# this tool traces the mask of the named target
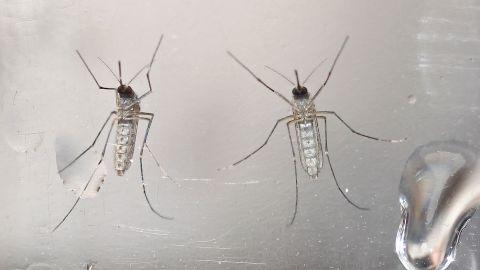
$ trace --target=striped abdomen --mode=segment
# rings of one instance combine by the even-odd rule
[[[316,178],[318,175],[320,170],[323,166],[323,152],[320,138],[319,133],[318,122],[316,118],[301,120],[295,123],[296,133],[297,137],[298,149],[302,165],[306,173],[310,176]]]
[[[118,176],[120,176],[124,174],[126,170],[128,170],[132,162],[134,152],[135,144],[138,122],[138,120],[131,120],[117,119],[116,141],[114,157],[114,166]]]

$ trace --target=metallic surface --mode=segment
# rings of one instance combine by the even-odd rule
[[[480,4],[478,0],[334,1],[314,0],[280,1],[88,0],[23,0],[0,2],[0,168],[0,263],[3,269],[84,269],[89,260],[97,262],[94,269],[337,269],[404,270],[395,252],[395,237],[401,217],[398,208],[398,185],[405,162],[416,147],[434,140],[458,139],[479,148],[480,82]],[[145,180],[156,208],[175,217],[173,221],[160,220],[148,208],[142,193],[138,161],[121,177],[117,177],[112,167],[112,155],[106,155],[107,178],[96,197],[81,201],[65,227],[53,234],[49,231],[71,204],[73,195],[63,184],[57,172],[55,141],[65,142],[59,150],[75,155],[88,145],[115,104],[113,92],[97,90],[75,52],[76,48],[89,56],[89,63],[101,83],[116,85],[113,77],[94,56],[100,56],[109,64],[121,59],[127,74],[135,74],[151,56],[153,44],[161,33],[166,34],[150,77],[155,91],[142,102],[142,109],[156,114],[150,132],[149,147],[175,181],[166,180],[148,153],[144,155]],[[215,168],[229,165],[254,146],[261,144],[277,119],[291,113],[289,105],[241,72],[224,51],[232,50],[267,82],[288,97],[292,85],[262,66],[266,64],[288,75],[295,67],[303,77],[323,59],[328,59],[309,80],[306,87],[316,90],[324,79],[339,45],[347,34],[350,40],[330,81],[315,103],[317,109],[335,111],[353,127],[365,133],[394,138],[409,137],[405,143],[392,145],[372,141],[353,135],[339,121],[328,121],[329,153],[339,180],[352,199],[372,210],[359,211],[347,204],[338,192],[330,172],[324,168],[316,181],[309,181],[308,175],[299,169],[299,210],[295,224],[287,227],[295,197],[295,181],[287,130],[280,129],[263,150],[240,166],[219,172]],[[477,270],[480,219],[475,214],[462,234],[451,270]],[[148,89],[146,78],[139,77],[131,85],[139,94]],[[145,133],[145,125],[139,125],[138,138]],[[88,177],[89,172],[77,171],[78,176]]]

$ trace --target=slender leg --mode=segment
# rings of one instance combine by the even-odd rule
[[[173,182],[175,182],[168,174],[164,168],[162,167],[158,161],[158,160],[153,153],[149,147],[148,144],[145,144],[145,146],[154,160],[157,166],[158,167],[159,167],[163,175],[169,179]]]
[[[387,142],[392,143],[396,143],[403,142],[408,139],[406,137],[402,139],[392,140],[394,139],[386,139],[375,137],[361,133],[355,130],[342,119],[336,112],[332,111],[319,111],[316,113],[317,117],[325,117],[324,114],[329,114],[333,115],[337,118],[353,133],[360,136],[370,139],[374,140]]]
[[[141,177],[143,192],[146,200],[151,210],[158,216],[164,219],[172,220],[174,218],[172,217],[164,216],[154,209],[147,195],[145,187],[146,186],[144,181],[143,166],[143,153],[146,143],[151,125],[153,121],[154,115],[153,113],[145,113],[141,112],[143,113],[139,113],[139,115],[144,115],[148,117],[143,117],[139,116],[138,119],[144,120],[148,121],[148,123],[144,137],[144,138],[141,149],[140,150],[140,158],[139,156],[140,162]]]
[[[145,147],[149,152],[154,161],[159,168],[163,175],[164,176],[171,180],[173,182],[175,182],[173,178],[171,178],[167,172],[160,164],[158,160],[151,150],[147,143],[145,143]],[[134,120],[138,119],[138,116],[142,116],[150,117],[153,114],[141,112],[138,112],[135,118],[124,118],[127,120]],[[146,120],[148,120],[147,119],[143,119]],[[149,119],[151,118],[147,118]]]
[[[290,124],[296,120],[292,120],[287,122],[287,128],[289,136],[291,147],[293,159],[294,168],[295,176],[295,185],[296,189],[295,198],[295,206],[293,215],[290,221],[289,225],[292,225],[294,222],[297,214],[298,204],[298,179],[296,162],[296,158],[293,143],[290,128]]]
[[[153,92],[152,88],[149,73],[150,75],[151,68],[153,64],[155,57],[163,39],[163,34],[162,34],[158,43],[155,50],[149,65],[148,68],[148,70],[146,74],[147,80],[149,86],[149,90],[138,98],[137,101],[138,102],[142,99],[148,95]],[[133,78],[132,79],[133,81]]]
[[[283,121],[293,117],[294,116],[291,115],[284,117],[277,120],[275,124],[264,143],[259,147],[245,157],[238,161],[227,167],[221,168],[217,170],[223,170],[229,167],[231,167],[235,166],[244,161],[256,153],[265,146],[268,142],[270,138],[274,132],[279,123]]]
[[[116,90],[116,88],[114,88],[104,87],[100,85],[93,73],[89,67],[86,62],[83,58],[78,50],[76,50],[77,53],[81,60],[84,64],[88,71],[91,75],[95,82],[99,88],[99,89],[108,90]]]
[[[318,89],[310,100],[307,106],[308,107],[312,106],[311,105],[324,87],[325,87],[328,82],[329,79],[340,56],[349,38],[349,36],[346,36],[337,54],[326,78],[324,82],[319,89]]]
[[[149,75],[156,55],[159,48],[163,39],[163,34],[162,34],[158,43],[155,50],[151,60],[149,64],[141,68],[135,75],[127,84],[128,85],[146,68],[148,67],[148,70],[146,74],[147,80],[149,86],[149,90],[136,99],[135,102],[132,103],[125,108],[125,109],[129,109],[140,102],[141,100],[153,92],[151,91],[153,91],[150,79],[150,75]]]
[[[234,55],[229,51],[227,51],[227,54],[236,62],[241,66],[249,73],[260,83],[263,85],[272,92],[276,94],[291,106],[296,108],[295,104],[288,100],[285,96],[280,93],[276,91],[253,73],[253,72]]]
[[[100,160],[99,161],[95,169],[89,178],[85,186],[73,205],[64,217],[55,227],[52,231],[53,232],[57,230],[65,221],[74,209],[78,203],[84,193],[88,187],[95,174],[98,167],[103,161],[107,144],[108,144],[109,138],[111,134],[112,129],[115,122],[113,120],[112,123],[109,129],[108,133],[103,149]],[[103,129],[104,125],[102,128]]]
[[[352,205],[358,209],[363,210],[369,210],[369,208],[365,208],[359,206],[349,199],[340,186],[337,180],[333,167],[331,163],[328,147],[327,130],[327,124],[326,117],[324,116],[316,116],[324,121],[325,129],[325,152],[330,169],[335,182],[338,189],[345,199]]]
[[[67,165],[58,171],[59,174],[69,167],[74,163],[88,151],[94,146],[101,133],[112,116],[112,115],[116,115],[116,111],[112,111],[102,126],[91,145],[89,146],[80,154],[73,160]],[[108,136],[107,139],[108,141]]]
[[[105,143],[101,154],[102,160],[104,156],[105,155],[108,142],[109,139],[114,125],[116,122],[117,121],[112,121],[111,125],[109,129]]]

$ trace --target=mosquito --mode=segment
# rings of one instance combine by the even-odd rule
[[[324,162],[324,156],[326,156],[329,167],[338,190],[349,203],[358,209],[363,210],[369,210],[368,208],[362,207],[353,202],[345,193],[339,184],[330,159],[327,140],[327,116],[332,116],[336,118],[354,134],[373,140],[394,143],[404,142],[406,138],[398,140],[384,139],[364,134],[357,131],[348,124],[334,111],[317,111],[314,102],[317,97],[326,85],[340,56],[348,41],[349,36],[346,36],[331,66],[327,76],[323,83],[312,97],[304,85],[325,60],[315,67],[302,83],[300,83],[298,71],[294,70],[296,80],[296,84],[286,76],[270,67],[266,67],[282,77],[294,86],[292,92],[293,96],[293,100],[289,100],[283,95],[268,85],[261,79],[257,76],[231,52],[227,51],[229,56],[256,79],[261,84],[274,93],[291,106],[293,114],[278,119],[264,142],[252,152],[229,167],[235,166],[246,160],[256,153],[266,145],[277,127],[282,122],[286,122],[293,158],[293,163],[295,175],[296,193],[294,212],[289,224],[293,224],[297,214],[298,204],[298,185],[297,160],[291,133],[291,125],[294,125],[297,145],[297,149],[303,169],[311,179],[317,179]],[[319,125],[319,119],[323,121],[324,127],[325,145],[323,150]]]
[[[104,122],[92,143],[82,152],[58,172],[61,173],[72,165],[94,146],[102,132],[110,121],[112,120],[108,131],[106,140],[97,167],[102,163],[105,155],[107,145],[113,128],[116,124],[116,137],[114,153],[114,167],[117,175],[122,176],[130,168],[134,152],[138,126],[140,120],[148,122],[139,153],[141,180],[144,196],[151,211],[161,218],[170,220],[174,218],[160,214],[152,205],[147,195],[145,186],[143,171],[143,154],[145,147],[149,151],[158,166],[167,177],[171,179],[162,168],[153,154],[147,144],[147,139],[152,122],[155,114],[141,111],[140,104],[141,100],[153,92],[150,77],[150,71],[156,55],[163,39],[163,34],[162,34],[149,63],[143,67],[125,84],[122,79],[121,61],[118,61],[118,77],[113,71],[102,59],[98,58],[110,71],[114,76],[120,85],[116,88],[102,86],[98,81],[82,56],[78,50],[76,51],[81,60],[97,85],[100,90],[114,90],[116,94],[116,110],[112,111]],[[146,92],[138,97],[130,85],[135,78],[147,68],[146,76],[149,88],[150,89]],[[57,230],[65,221],[76,206],[92,180],[93,173],[73,205],[64,217],[53,230]]]

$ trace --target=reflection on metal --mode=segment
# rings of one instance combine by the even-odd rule
[[[303,86],[324,61],[315,67],[301,84],[299,78],[297,70],[295,70],[296,84],[286,76],[268,66],[266,67],[273,71],[292,84],[294,87],[292,91],[293,97],[293,101],[288,100],[286,97],[268,85],[258,77],[244,64],[235,56],[231,52],[226,51],[232,58],[260,83],[278,96],[291,106],[292,114],[284,117],[277,120],[264,143],[257,148],[252,152],[230,166],[235,166],[244,161],[256,153],[266,145],[280,122],[286,122],[288,132],[291,146],[295,176],[296,190],[295,209],[289,224],[293,224],[296,217],[298,206],[298,182],[296,156],[291,133],[291,125],[295,126],[298,155],[305,173],[307,173],[311,179],[317,179],[320,171],[323,167],[324,156],[326,156],[328,164],[337,187],[340,192],[349,203],[358,209],[363,210],[368,210],[368,208],[361,207],[349,199],[337,180],[330,158],[328,149],[327,128],[327,116],[334,117],[349,129],[352,133],[369,139],[393,143],[403,142],[406,138],[398,140],[383,139],[364,134],[357,131],[348,124],[334,111],[317,111],[314,102],[316,98],[320,93],[327,83],[342,52],[348,41],[348,35],[343,42],[331,66],[327,76],[323,83],[315,92],[312,97],[305,86]],[[325,147],[325,151],[322,146],[321,137],[318,120],[321,119],[324,125]]]
[[[453,141],[446,142],[435,142],[419,147],[411,156],[407,162],[403,173],[400,185],[400,201],[402,217],[396,240],[396,252],[403,265],[409,270],[443,270],[455,259],[455,250],[462,230],[475,211],[480,202],[480,173],[479,154],[478,150],[464,143]]]
[[[112,87],[105,87],[100,84],[78,50],[77,53],[83,63],[100,90],[113,90],[116,94],[116,110],[111,112],[103,124],[91,145],[87,148],[64,167],[58,171],[60,174],[76,162],[95,145],[102,132],[110,121],[111,122],[107,134],[101,157],[97,164],[98,167],[103,161],[108,141],[115,123],[117,125],[116,132],[116,139],[114,157],[114,167],[118,176],[122,176],[130,167],[134,152],[138,125],[140,120],[148,122],[142,142],[139,155],[140,165],[141,180],[144,196],[152,212],[158,216],[165,219],[172,219],[172,218],[161,214],[152,206],[146,192],[144,180],[143,167],[143,155],[145,147],[151,153],[158,166],[163,170],[146,143],[151,125],[155,114],[141,111],[140,104],[141,100],[148,96],[153,91],[150,80],[150,72],[157,52],[163,39],[163,34],[156,47],[150,62],[142,68],[125,84],[122,80],[122,75],[121,62],[118,60],[118,77],[114,72],[104,61],[100,59],[106,66],[117,80],[119,84],[118,88]],[[130,84],[138,75],[142,73],[147,68],[146,76],[149,88],[147,92],[139,96],[135,93]],[[90,185],[95,174],[96,169],[85,185],[77,199],[73,205],[64,217],[53,230],[57,230],[63,223],[76,206],[84,193]]]

